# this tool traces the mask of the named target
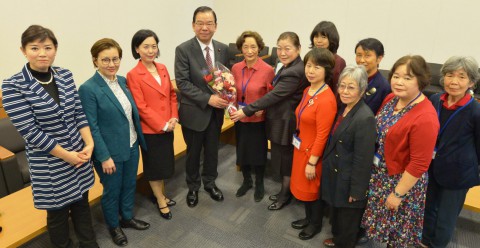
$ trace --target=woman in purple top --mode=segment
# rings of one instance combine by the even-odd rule
[[[346,67],[346,63],[344,59],[337,54],[340,38],[335,24],[329,21],[322,21],[315,26],[310,36],[310,42],[311,40],[310,48],[316,47],[319,48],[325,48],[329,50],[334,54],[335,64],[333,72],[333,82],[326,82],[332,90],[337,96],[337,87],[339,76],[342,70]]]

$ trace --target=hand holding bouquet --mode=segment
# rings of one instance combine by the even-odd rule
[[[220,63],[216,62],[214,67],[211,71],[205,70],[204,73],[204,78],[206,82],[213,91],[220,97],[228,102],[228,107],[227,105],[226,112],[227,116],[238,110],[236,106],[235,107],[237,93],[236,91],[234,78],[229,69]]]

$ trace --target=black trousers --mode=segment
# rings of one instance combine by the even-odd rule
[[[365,209],[363,208],[349,208],[335,207],[331,207],[332,219],[331,218],[332,226],[333,242],[335,243],[335,247],[344,248],[354,248],[357,241],[357,236],[359,232],[361,220]]]
[[[218,123],[215,111],[212,111],[212,114],[209,125],[207,126],[206,130],[199,132],[182,126],[183,135],[187,146],[186,159],[186,180],[189,190],[198,191],[201,185],[202,180],[205,188],[211,188],[215,187],[215,180],[218,175],[217,169],[218,161],[218,149],[222,123]],[[200,179],[200,174],[199,170],[200,166],[200,160],[202,148],[204,149],[203,168]]]
[[[314,225],[317,229],[322,229],[323,211],[324,204],[320,197],[319,199],[318,199],[314,201],[306,201],[304,202],[305,206],[305,210],[306,218],[310,221],[310,225]]]
[[[47,210],[47,227],[50,239],[53,247],[73,247],[73,243],[69,237],[69,221],[68,223],[69,216],[71,217],[76,235],[79,242],[79,247],[98,247],[92,225],[92,218],[88,201],[88,191],[83,194],[83,198],[79,201],[73,203],[60,209],[54,210]]]

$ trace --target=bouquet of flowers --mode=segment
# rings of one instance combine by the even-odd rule
[[[236,106],[235,107],[237,93],[236,91],[234,78],[229,69],[220,63],[216,62],[214,68],[210,71],[204,69],[204,78],[206,82],[213,91],[217,93],[221,98],[226,100],[228,103],[226,110],[226,115],[228,116],[238,110]]]

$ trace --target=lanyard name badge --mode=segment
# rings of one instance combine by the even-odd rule
[[[380,154],[376,153],[374,154],[373,163],[374,165],[378,166],[380,162],[381,158]]]
[[[390,119],[393,115],[393,111],[387,115],[387,120],[384,125],[379,127],[379,133],[382,133],[383,131],[386,127],[387,126]],[[382,158],[380,154],[376,153],[374,154],[373,163],[374,165],[378,166]],[[412,103],[420,97],[422,93],[420,92],[417,96],[408,103],[404,108],[404,109],[411,105]]]
[[[309,98],[308,103],[308,104],[303,105],[305,99],[308,93],[308,90],[303,96],[299,106],[301,106],[299,112],[297,119],[297,122],[296,133],[293,134],[292,144],[296,149],[300,149],[301,141],[300,137],[299,139],[300,128],[299,130],[301,116],[306,107],[310,105],[310,103],[315,96],[327,85],[325,84],[324,84]]]
[[[247,87],[252,77],[255,72],[255,69],[245,83],[245,79],[244,75],[245,69],[244,67],[242,70],[242,95],[241,100],[242,101],[238,102],[239,109],[245,108],[247,104],[245,102],[245,95]]]
[[[441,135],[445,130],[447,126],[453,118],[454,117],[462,110],[470,104],[470,103],[474,101],[473,96],[467,103],[456,110],[455,111],[447,120],[443,126],[443,127],[440,128],[437,138],[437,140],[439,139]],[[439,101],[438,105],[437,110],[438,119],[440,120],[440,116],[442,105],[442,101]],[[435,159],[437,151],[437,146],[435,146],[432,157],[432,159]]]
[[[394,113],[393,109],[387,116],[387,120],[386,120],[384,125],[380,126],[379,127],[379,133],[382,133],[384,129],[385,129],[388,124],[388,123],[390,120],[390,119],[393,115],[393,111]],[[422,92],[421,92],[413,99],[404,107],[402,108],[405,109],[409,106],[416,100],[421,96]]]

